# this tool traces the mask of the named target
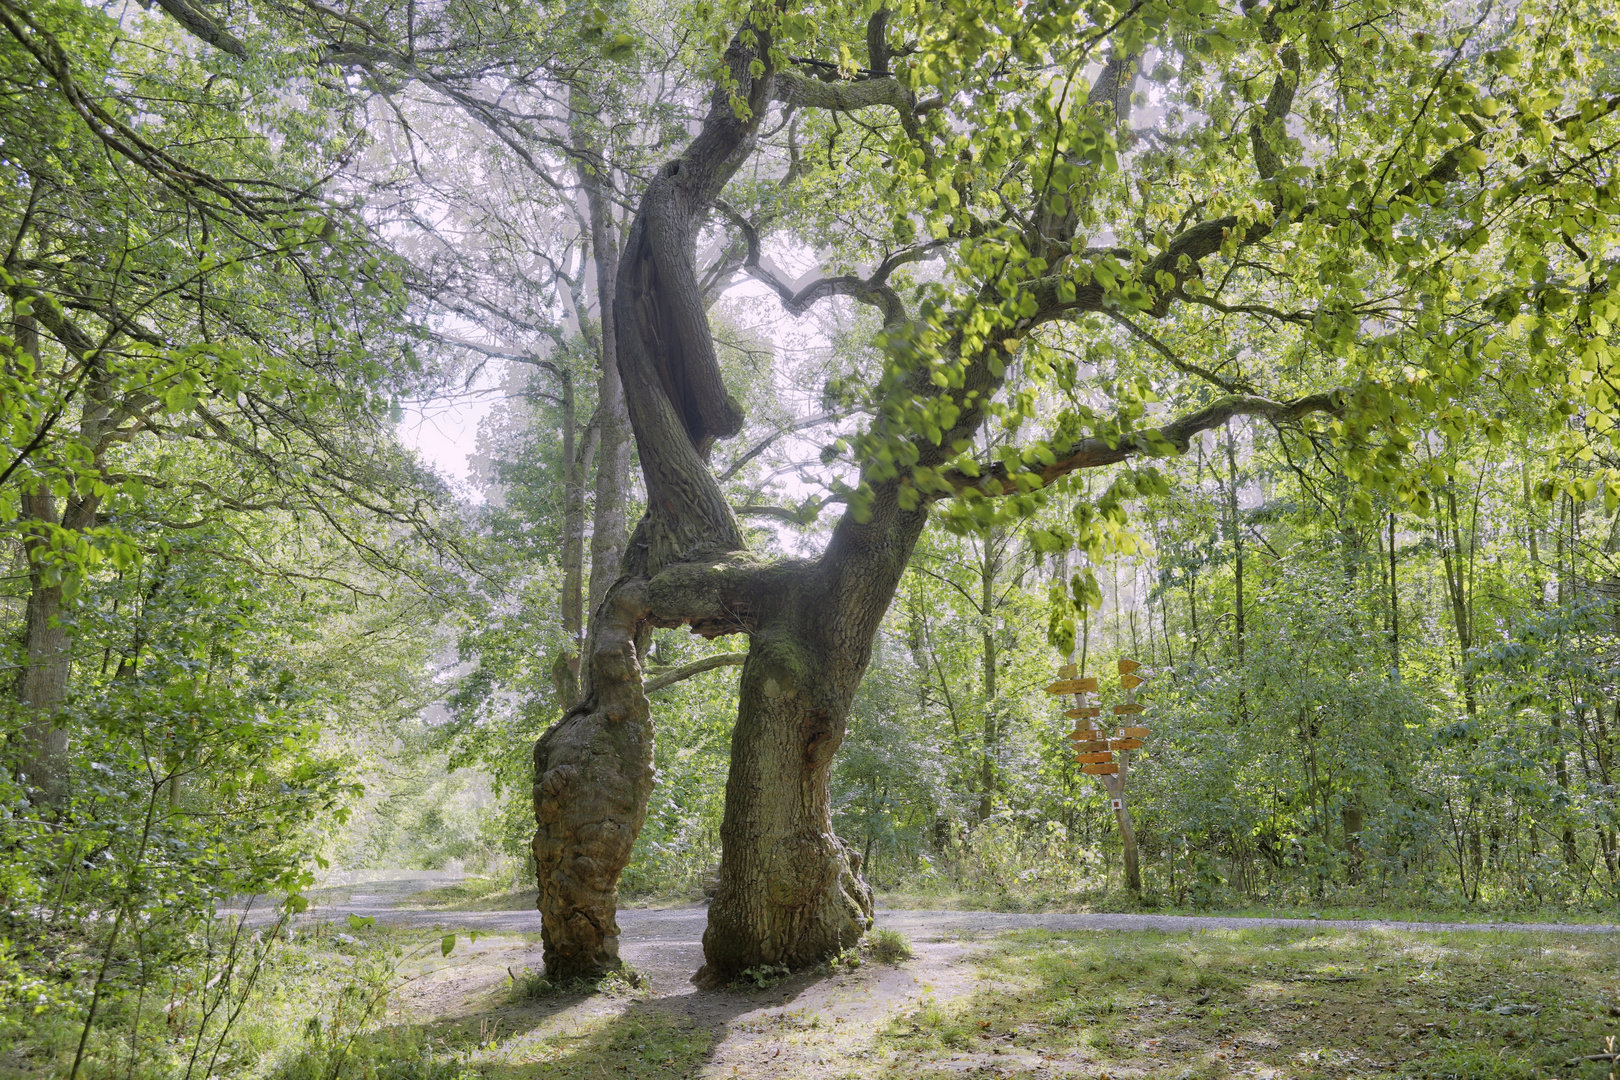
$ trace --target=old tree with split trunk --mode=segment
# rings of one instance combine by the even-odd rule
[[[1600,5],[1153,1],[1126,4],[993,0],[984,3],[763,5],[736,10],[712,45],[713,99],[689,144],[647,181],[619,256],[611,322],[647,494],[618,579],[595,612],[581,667],[581,701],[535,746],[535,836],[548,971],[570,977],[617,965],[616,883],[646,813],[655,733],[639,660],[652,627],[748,637],[726,792],[719,887],[710,909],[702,979],[720,983],[755,965],[805,966],[855,942],[871,923],[872,899],[857,856],[832,831],[828,775],[881,621],[930,514],[957,530],[1012,527],[1058,490],[1077,496],[1081,471],[1117,466],[1079,499],[1070,524],[1033,537],[1047,552],[1129,550],[1122,500],[1166,483],[1151,464],[1225,423],[1243,422],[1335,476],[1354,514],[1374,491],[1426,510],[1430,461],[1413,450],[1418,419],[1442,418],[1442,431],[1494,430],[1467,402],[1469,387],[1486,378],[1567,415],[1571,454],[1611,432],[1615,184],[1614,30]],[[842,303],[866,313],[867,342],[850,378],[827,388],[829,401],[863,416],[857,432],[825,449],[841,514],[813,559],[752,554],[707,461],[712,443],[738,433],[743,417],[721,378],[700,288],[697,249],[718,244],[795,314]],[[1072,649],[1076,606],[1096,594],[1084,573],[1053,593],[1052,642]],[[817,251],[826,275],[790,283],[774,266],[773,243]]]

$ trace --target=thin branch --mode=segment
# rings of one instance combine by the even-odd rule
[[[1159,352],[1172,366],[1185,373],[1193,375],[1220,388],[1229,394],[1238,394],[1249,388],[1245,384],[1235,383],[1197,364],[1181,359],[1162,341],[1130,320],[1115,307],[1108,307],[1103,310],[1105,315],[1123,327],[1135,337]]]
[[[1043,487],[1072,472],[1118,463],[1143,454],[1161,453],[1166,443],[1178,453],[1186,452],[1193,436],[1216,427],[1237,416],[1257,416],[1278,425],[1293,422],[1313,413],[1342,415],[1348,394],[1342,388],[1281,402],[1253,395],[1229,395],[1198,411],[1154,429],[1126,432],[1113,439],[1090,437],[1077,441],[1051,465],[1036,473]],[[953,492],[973,490],[992,497],[1015,493],[1021,489],[1003,463],[998,463],[975,478],[954,470],[941,477]]]
[[[727,653],[708,657],[659,674],[644,683],[643,692],[649,694],[704,672],[727,666],[740,666],[747,660],[748,653]]]

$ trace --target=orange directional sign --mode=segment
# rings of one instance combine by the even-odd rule
[[[1121,675],[1128,675],[1135,671],[1141,667],[1140,663],[1136,661],[1128,659],[1120,659],[1118,662],[1118,670]]]
[[[1150,733],[1150,729],[1146,727],[1127,726],[1119,728],[1118,735],[1122,738],[1146,739]]]
[[[1121,750],[1133,750],[1142,747],[1144,744],[1143,740],[1138,738],[1125,738],[1121,739],[1111,740],[1110,745],[1112,749]]]
[[[1127,690],[1134,689],[1144,684],[1146,680],[1133,674],[1126,674],[1121,676],[1120,682],[1122,688]]]
[[[1142,713],[1146,710],[1143,705],[1132,702],[1114,706],[1113,713],[1117,715],[1126,715]]]
[[[1092,741],[1078,741],[1073,744],[1073,748],[1077,751],[1082,752],[1101,752],[1109,750],[1111,746],[1111,741],[1107,740],[1094,740]]]
[[[1081,767],[1084,774],[1094,775],[1117,774],[1119,768],[1117,764],[1109,762],[1105,763],[1086,764]]]
[[[1078,670],[1078,666],[1072,663],[1064,665],[1059,668],[1058,675],[1059,679],[1071,679],[1077,676]]]
[[[1077,754],[1075,761],[1083,764],[1090,763],[1108,762],[1113,760],[1113,755],[1108,752],[1088,752]]]
[[[1067,710],[1064,714],[1067,718],[1073,719],[1097,717],[1101,714],[1101,707],[1091,706]]]
[[[1080,692],[1083,688],[1082,680],[1074,679],[1063,679],[1052,683],[1045,687],[1046,692],[1053,694],[1072,694]]]

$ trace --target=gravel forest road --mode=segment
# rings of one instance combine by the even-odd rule
[[[878,908],[877,924],[919,941],[980,936],[1021,929],[1187,932],[1200,930],[1275,927],[1357,931],[1374,929],[1407,932],[1528,932],[1586,934],[1620,933],[1620,924],[1427,922],[1106,913],[1039,914]],[[540,924],[537,910],[470,911],[402,907],[414,893],[456,880],[456,874],[402,872],[378,878],[328,886],[313,895],[314,904],[299,921],[340,920],[352,914],[396,926],[511,934],[539,933]],[[693,972],[701,963],[701,940],[707,917],[706,906],[697,904],[666,908],[621,908],[621,951],[626,961],[639,969],[674,969],[683,965]]]

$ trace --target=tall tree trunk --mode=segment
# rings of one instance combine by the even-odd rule
[[[29,569],[30,589],[26,607],[23,664],[15,689],[17,699],[33,716],[21,729],[16,764],[17,773],[25,777],[31,800],[42,805],[59,805],[68,795],[68,732],[59,725],[59,711],[67,698],[72,666],[72,640],[64,618],[63,567],[50,565],[53,529],[81,530],[94,522],[100,495],[72,495],[66,500],[59,519],[56,500],[42,484],[22,495],[23,516],[36,524],[24,534],[23,545]],[[98,365],[89,371],[80,434],[100,462],[98,441],[105,412]],[[29,355],[37,368],[41,360],[39,330],[31,315],[13,315],[13,336],[18,347]]]
[[[740,530],[703,457],[712,440],[740,430],[741,416],[725,393],[697,293],[691,243],[696,223],[738,163],[733,153],[750,139],[770,92],[770,82],[750,75],[751,50],[733,41],[726,61],[753,111],[749,120],[738,119],[730,93],[718,89],[702,131],[682,157],[653,176],[627,237],[628,257],[621,261],[611,239],[600,179],[601,158],[591,150],[576,111],[573,135],[591,218],[592,243],[603,306],[603,357],[598,419],[601,432],[591,570],[592,617],[585,647],[581,701],[536,743],[534,758],[535,855],[546,969],[554,978],[589,976],[618,966],[616,910],[617,883],[644,818],[652,786],[653,731],[638,658],[651,627],[687,625],[710,636],[745,631],[749,600],[732,590],[752,580],[732,554],[743,547]],[[649,500],[631,548],[622,546],[622,514],[627,481],[616,463],[629,457],[628,433],[617,422],[624,416],[635,428]]]
[[[1576,599],[1577,585],[1574,568],[1577,548],[1577,514],[1573,497],[1566,494],[1562,501],[1564,520],[1559,532],[1558,545],[1559,566],[1558,601],[1561,610]],[[1570,782],[1563,736],[1561,703],[1555,702],[1551,714],[1551,737],[1553,745],[1555,782],[1564,793],[1569,792]],[[1573,869],[1579,863],[1574,829],[1566,822],[1561,832],[1561,844],[1566,865]]]
[[[561,559],[563,578],[559,605],[562,625],[576,650],[583,645],[584,613],[583,593],[584,499],[582,465],[577,444],[576,405],[572,373],[565,365],[559,367],[562,422],[563,504],[563,527]]]
[[[595,423],[585,425],[581,441],[573,374],[565,365],[559,367],[562,405],[564,514],[561,558],[563,575],[560,603],[562,627],[571,640],[569,645],[553,664],[552,677],[558,700],[564,708],[571,707],[579,698],[579,674],[586,622],[584,599],[584,556],[586,511],[585,480],[590,464],[596,453],[599,429]]]
[[[1239,719],[1247,720],[1246,677],[1243,672],[1245,663],[1246,635],[1244,585],[1245,556],[1238,514],[1238,475],[1235,454],[1235,437],[1230,422],[1226,429],[1226,454],[1229,467],[1229,483],[1227,487],[1228,510],[1234,561],[1235,606],[1234,633],[1239,686],[1238,695]]]
[[[984,693],[984,725],[981,751],[980,804],[979,820],[986,820],[994,811],[994,801],[997,788],[997,765],[1001,740],[997,677],[997,642],[994,630],[995,584],[999,567],[995,549],[996,534],[985,536],[979,570],[981,589],[979,612],[981,618],[982,670]]]
[[[1388,556],[1389,568],[1390,640],[1392,682],[1399,683],[1401,679],[1400,616],[1397,568],[1397,549],[1396,514],[1392,509],[1388,516],[1388,535],[1389,545]]]
[[[28,560],[30,589],[27,602],[23,667],[16,689],[17,700],[32,716],[22,729],[16,767],[34,803],[48,806],[60,804],[67,796],[68,732],[58,725],[57,714],[67,696],[71,666],[71,642],[63,617],[63,587],[46,562],[50,547],[48,534],[30,533],[23,543]],[[44,525],[57,525],[55,499],[46,492],[24,494],[22,504],[27,517]]]
[[[601,325],[597,409],[594,428],[598,446],[592,523],[589,610],[594,613],[606,596],[609,587],[620,575],[626,540],[626,508],[629,494],[632,433],[618,358],[618,328],[614,310],[619,272],[619,248],[610,204],[604,196],[602,171],[608,167],[600,145],[588,135],[580,101],[574,101],[570,125],[581,189],[585,195]]]
[[[1446,583],[1459,654],[1459,673],[1464,695],[1465,710],[1470,718],[1477,716],[1477,701],[1474,675],[1467,665],[1472,647],[1472,598],[1470,586],[1470,556],[1464,552],[1457,504],[1454,487],[1448,486],[1442,497],[1446,512],[1446,516],[1436,515]]]

